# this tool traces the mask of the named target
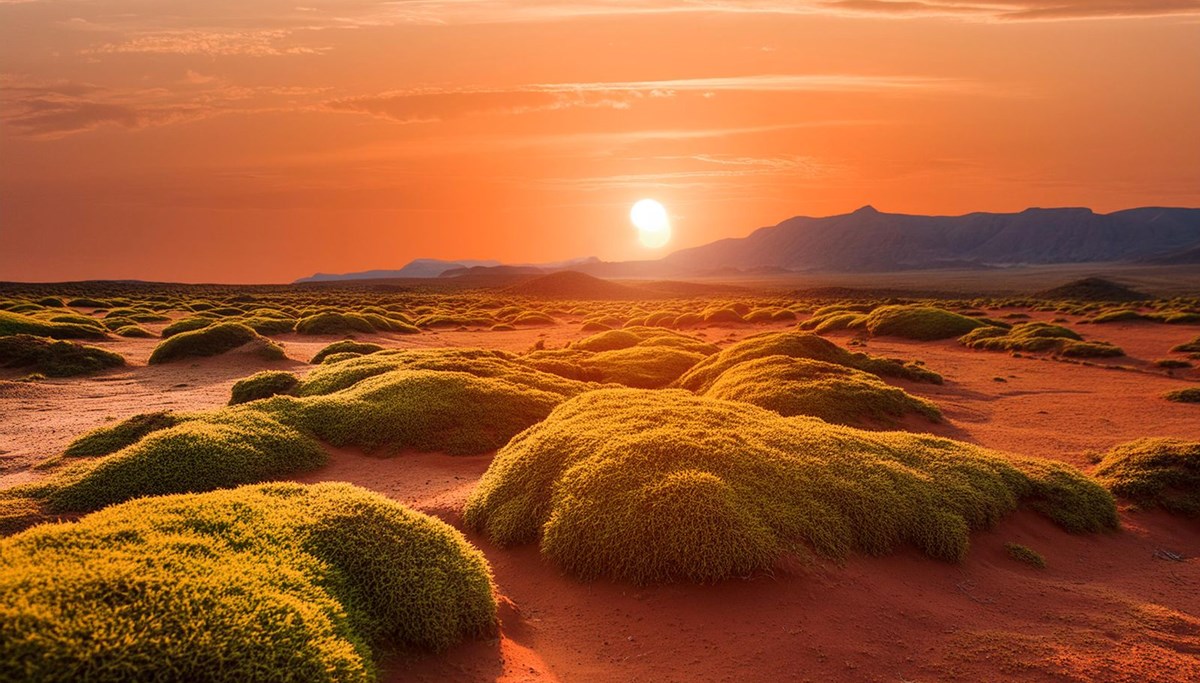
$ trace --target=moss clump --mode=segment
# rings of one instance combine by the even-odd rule
[[[1168,358],[1155,361],[1155,365],[1158,367],[1170,370],[1179,369],[1187,369],[1193,367],[1192,363],[1188,361],[1176,359],[1170,359]]]
[[[161,337],[165,339],[180,333],[192,331],[205,328],[217,322],[217,318],[208,315],[183,318],[168,325],[161,331]]]
[[[157,336],[148,330],[136,324],[132,324],[121,326],[113,331],[118,336],[126,338],[153,338]]]
[[[261,335],[272,335],[288,333],[292,331],[296,321],[291,318],[253,316],[239,319],[236,321],[249,327]]]
[[[1144,438],[1115,447],[1103,455],[1094,472],[1095,477],[1116,495],[1133,501],[1144,507],[1158,507],[1174,513],[1190,516],[1200,516],[1200,443],[1168,438]]]
[[[350,353],[362,355],[366,355],[384,350],[384,347],[378,344],[359,342],[352,340],[342,340],[328,345],[316,354],[309,362],[314,365],[321,364],[328,357],[335,354]]]
[[[23,314],[0,310],[0,337],[22,334],[57,339],[103,339],[107,337],[106,331],[92,324],[64,323],[57,323],[44,320]]]
[[[238,323],[229,322],[216,324],[197,330],[179,333],[161,341],[149,357],[149,364],[161,364],[191,357],[204,357],[222,354],[253,342],[258,345],[257,352],[265,358],[270,359],[282,358],[283,354],[280,348],[248,327]]]
[[[1047,567],[1045,561],[1042,555],[1031,549],[1026,546],[1014,543],[1006,543],[1005,548],[1009,556],[1013,559],[1039,569]]]
[[[235,383],[232,388],[231,393],[230,405],[240,404],[271,397],[277,395],[294,393],[299,385],[299,379],[293,374],[282,371],[263,371]]]
[[[710,398],[743,401],[771,410],[784,416],[807,415],[842,424],[858,424],[865,420],[887,421],[908,414],[920,414],[933,421],[940,420],[940,412],[936,405],[883,382],[875,375],[836,364],[785,356],[770,356],[740,363],[723,372],[704,394]]]
[[[1099,314],[1091,319],[1089,322],[1099,324],[1117,322],[1128,322],[1150,320],[1135,309],[1123,309],[1104,312]]]
[[[1118,524],[1112,495],[1076,470],[1060,463],[1002,455],[973,445],[925,435],[867,432],[806,417],[787,418],[749,404],[698,397],[683,391],[610,389],[586,393],[562,404],[547,419],[516,437],[498,453],[465,507],[464,523],[502,545],[541,539],[542,552],[573,574],[586,578],[604,576],[638,583],[683,580],[707,582],[769,569],[784,554],[812,552],[839,559],[854,551],[880,555],[909,542],[933,557],[957,562],[967,554],[970,530],[989,527],[1024,501],[1072,531],[1110,529]]]
[[[283,421],[302,428],[337,446],[353,445],[368,450],[392,454],[408,449],[472,455],[497,449],[519,432],[542,419],[566,396],[558,391],[566,380],[532,370],[514,371],[503,376],[483,377],[459,371],[396,369],[358,381],[350,387],[326,395],[297,398],[279,396],[255,405]],[[324,367],[340,368],[372,357],[368,356]],[[572,395],[584,390],[588,385],[576,382],[569,388]]]
[[[125,365],[125,359],[119,354],[100,348],[67,341],[52,341],[41,337],[22,334],[0,337],[0,367],[29,369],[48,377],[66,377],[93,373]]]
[[[1166,400],[1179,403],[1200,403],[1200,388],[1186,388],[1168,392],[1163,396]]]
[[[324,312],[302,318],[295,324],[295,331],[300,334],[314,335],[329,334],[375,333],[376,329],[369,321],[360,315],[334,312]]]
[[[137,442],[149,433],[174,426],[181,420],[178,416],[168,411],[159,411],[139,414],[113,425],[98,428],[75,439],[64,452],[65,457],[90,457],[106,455],[113,453]]]
[[[861,324],[874,336],[891,336],[924,341],[938,340],[959,337],[986,324],[980,320],[932,306],[900,305],[878,307],[867,315]]]
[[[893,377],[941,384],[941,376],[915,363],[890,360],[847,351],[839,346],[814,334],[795,332],[780,332],[752,336],[703,360],[682,376],[675,385],[699,393],[705,393],[723,373],[736,365],[751,360],[773,356],[810,359],[844,366],[880,376]]]
[[[539,311],[526,311],[514,317],[507,322],[514,326],[549,326],[556,325],[557,321],[551,316]]]
[[[375,672],[373,645],[442,649],[463,639],[495,632],[496,608],[489,566],[481,554],[449,525],[347,483],[317,485],[273,484],[209,493],[137,500],[90,515],[75,523],[43,525],[0,542],[0,679],[50,681],[96,680],[117,681],[371,681]]]
[[[67,305],[74,308],[104,308],[108,306],[108,304],[102,300],[91,298],[83,297],[72,299],[66,303]]]
[[[248,410],[228,409],[216,412],[183,416],[176,425],[153,431],[133,444],[111,454],[78,462],[25,489],[26,495],[45,500],[50,510],[56,512],[86,512],[141,496],[204,491],[230,487],[317,467],[325,462],[325,454],[310,437],[261,413]]]
[[[1196,339],[1176,346],[1171,349],[1172,352],[1183,353],[1200,353],[1200,337],[1197,337]]]
[[[1060,353],[1063,357],[1074,358],[1100,358],[1125,356],[1124,352],[1121,348],[1106,342],[1090,341],[1067,341],[1062,346]]]
[[[961,337],[958,341],[970,348],[998,351],[1021,352],[1047,352],[1073,358],[1100,357],[1112,357],[1125,355],[1120,348],[1106,342],[1084,342],[1081,336],[1069,328],[1041,322],[1018,323],[1010,329],[988,326],[978,328]]]

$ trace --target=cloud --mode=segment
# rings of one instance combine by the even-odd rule
[[[314,99],[322,95],[325,89],[268,86],[252,87],[234,85],[220,78],[189,71],[172,87],[125,89],[104,88],[91,84],[65,81],[41,82],[9,74],[0,75],[0,87],[4,88],[6,96],[0,103],[0,122],[18,136],[36,139],[56,139],[105,127],[135,129],[193,121],[231,113],[261,113],[291,107],[296,97]]]
[[[506,89],[458,88],[430,88],[333,99],[324,103],[325,109],[369,114],[404,123],[433,122],[480,114],[514,114],[576,108],[598,108],[627,109],[639,100],[676,97],[684,93],[710,96],[719,92],[870,92],[916,90],[979,91],[972,83],[954,79],[902,76],[874,76],[823,74],[805,75],[761,75],[646,81],[587,82],[529,84]]]
[[[576,0],[567,2],[546,0],[408,0],[390,4],[390,14],[382,14],[393,22],[435,24],[478,23],[514,23],[565,20],[614,15],[685,14],[801,15],[822,13],[829,14],[904,16],[952,16],[985,21],[1006,20],[1053,20],[1200,14],[1200,0],[799,0],[791,2],[776,0],[662,0],[634,3],[627,0]]]
[[[238,31],[179,30],[155,32],[135,36],[123,41],[105,44],[86,50],[83,54],[120,54],[124,53],[220,56],[252,56],[313,55],[328,51],[329,47],[287,44],[286,40],[292,36],[292,31],[281,29]]]

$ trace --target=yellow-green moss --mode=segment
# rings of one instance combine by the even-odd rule
[[[502,545],[541,540],[542,552],[571,573],[586,578],[605,576],[640,583],[676,580],[711,581],[767,570],[783,555],[809,552],[839,559],[852,552],[882,554],[909,543],[933,557],[957,562],[966,555],[970,530],[989,527],[1024,501],[1072,531],[1111,529],[1117,525],[1115,504],[1107,491],[1071,467],[1056,462],[1003,455],[973,445],[925,435],[867,432],[806,417],[787,418],[749,404],[698,397],[683,391],[612,389],[588,392],[562,404],[547,419],[517,436],[498,453],[465,507],[464,523]]]
[[[372,681],[375,646],[442,649],[460,640],[490,633],[495,629],[496,607],[488,562],[459,533],[444,523],[348,484],[271,484],[210,493],[142,499],[94,513],[75,523],[42,525],[0,542],[0,679],[39,681]]]

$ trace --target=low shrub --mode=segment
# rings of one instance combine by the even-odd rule
[[[1090,341],[1065,341],[1059,353],[1063,356],[1071,358],[1093,358],[1120,357],[1125,355],[1122,349],[1108,342]]]
[[[911,543],[931,557],[957,562],[967,554],[970,530],[990,527],[1024,501],[1072,532],[1112,529],[1118,524],[1114,501],[1107,491],[1071,467],[1053,461],[1007,456],[972,445],[927,435],[867,432],[806,417],[785,417],[749,404],[698,397],[683,391],[606,389],[585,393],[560,405],[547,419],[515,437],[497,455],[466,504],[463,523],[503,546],[540,539],[542,553],[571,573],[584,578],[605,577],[640,583],[680,580],[707,582],[769,570],[782,555],[809,553],[840,559],[853,552],[881,554]]]
[[[104,339],[108,336],[105,330],[97,327],[92,324],[56,323],[9,311],[0,311],[0,337],[22,334],[57,339]]]
[[[1168,438],[1144,438],[1114,447],[1102,456],[1093,475],[1117,496],[1131,500],[1144,507],[1161,508],[1173,513],[1191,516],[1200,516],[1200,443]]]
[[[66,377],[93,373],[125,365],[125,359],[119,354],[97,347],[66,341],[53,341],[41,337],[24,334],[0,336],[0,367],[29,369],[48,377]]]
[[[295,325],[295,331],[299,334],[312,335],[345,334],[361,333],[372,334],[376,332],[376,328],[367,319],[360,315],[346,313],[324,312],[301,318]]]
[[[1172,352],[1185,353],[1200,353],[1200,336],[1191,341],[1177,345],[1171,349]]]
[[[209,493],[141,499],[92,514],[75,523],[43,525],[0,541],[0,674],[0,680],[209,681],[371,681],[375,676],[373,645],[441,650],[461,640],[495,633],[496,607],[490,569],[483,555],[449,525],[348,483],[315,485],[273,484]]]
[[[77,462],[28,487],[23,493],[46,501],[50,510],[56,512],[86,512],[141,496],[206,491],[257,482],[290,473],[316,468],[325,462],[326,455],[310,437],[260,412],[242,409],[226,409],[220,411],[181,416],[174,426],[153,430],[136,442],[111,454]]]
[[[342,340],[328,345],[316,354],[309,362],[314,365],[321,364],[328,357],[334,354],[351,353],[362,355],[366,355],[384,350],[383,346],[377,344],[360,342],[353,340]]]
[[[1163,396],[1166,400],[1179,403],[1200,403],[1200,388],[1186,388],[1168,392]]]
[[[283,358],[282,349],[246,326],[239,323],[228,322],[214,324],[197,330],[175,334],[159,343],[152,353],[148,362],[152,364],[167,363],[190,357],[204,357],[218,355],[252,343],[257,345],[256,353],[266,359],[273,360]]]
[[[206,315],[199,315],[180,319],[166,326],[161,333],[161,337],[168,338],[177,334],[201,329],[209,326],[217,322],[217,318]]]
[[[1026,546],[1010,542],[1005,544],[1005,548],[1009,556],[1013,559],[1039,569],[1047,567],[1045,561],[1042,555]]]
[[[299,385],[299,379],[293,374],[282,371],[263,371],[235,383],[231,390],[230,405],[241,404],[282,394],[293,394]]]
[[[139,414],[110,426],[100,427],[77,438],[68,446],[63,455],[69,457],[90,457],[106,455],[120,450],[137,442],[149,433],[174,426],[181,420],[176,414],[166,411]]]
[[[118,336],[126,338],[156,338],[155,334],[137,324],[121,326],[113,331]]]
[[[940,412],[936,405],[883,382],[875,375],[843,366],[809,359],[780,356],[769,356],[737,364],[722,373],[703,395],[716,399],[743,401],[771,410],[784,416],[806,415],[841,424],[858,424],[866,420],[885,421],[911,413],[921,414],[932,421],[940,420]]]
[[[941,376],[915,363],[891,360],[848,351],[833,343],[814,334],[795,332],[776,332],[749,337],[709,357],[697,364],[680,378],[675,385],[701,394],[706,392],[723,373],[732,367],[749,360],[779,355],[794,358],[805,358],[844,366],[877,375],[941,384]]]
[[[981,320],[930,306],[904,305],[892,305],[877,308],[867,315],[862,324],[872,336],[891,336],[924,341],[956,338],[986,324]]]

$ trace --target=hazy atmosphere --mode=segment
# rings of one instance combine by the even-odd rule
[[[1200,205],[1200,1],[989,0],[985,2],[730,1],[372,1],[0,0],[0,240],[0,279],[49,281],[112,278],[206,282],[286,282],[311,273],[397,268],[416,256],[534,262],[593,256],[606,260],[644,259],[800,216],[847,213],[867,203],[889,212],[935,214],[1021,210],[1031,206],[1086,206],[1102,212],[1139,206]],[[675,231],[663,249],[643,249],[626,219],[630,204],[649,195],[666,205]]]

